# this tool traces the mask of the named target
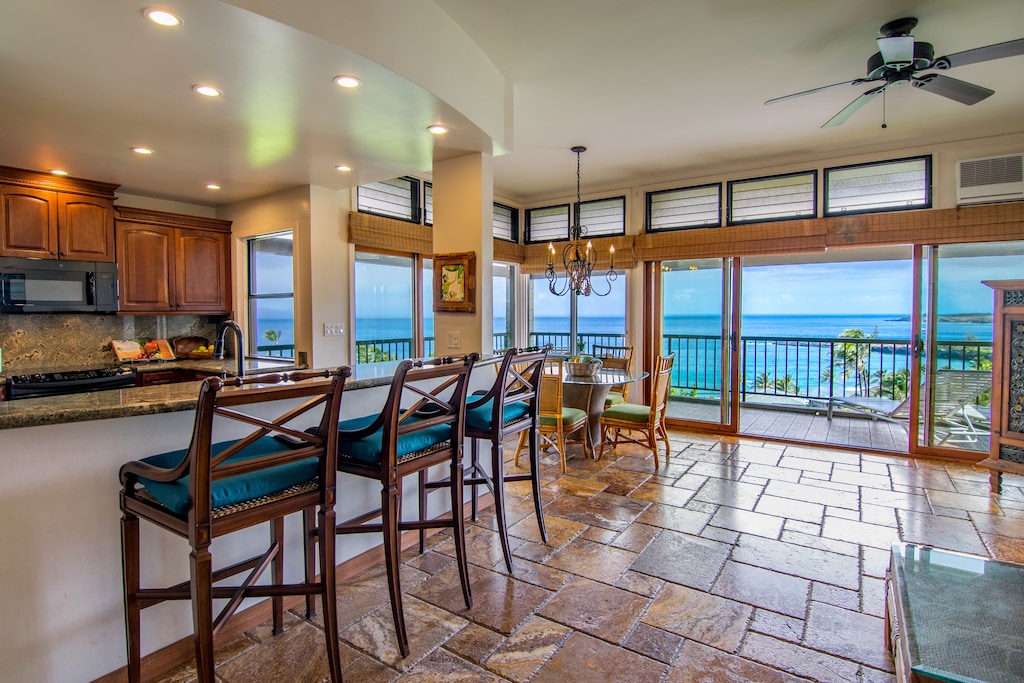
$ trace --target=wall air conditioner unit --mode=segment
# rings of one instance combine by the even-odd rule
[[[964,205],[1024,200],[1024,154],[1011,155],[959,161],[957,165],[957,206]]]

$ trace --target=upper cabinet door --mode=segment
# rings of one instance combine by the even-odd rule
[[[115,262],[114,241],[113,201],[106,199],[60,193],[58,197],[58,236],[59,258],[69,260],[107,262]]]
[[[119,280],[119,308],[122,313],[148,313],[173,311],[175,306],[175,252],[174,245],[175,229],[166,227],[120,222],[117,226],[117,257]]]
[[[218,313],[228,313],[231,308],[229,245],[230,234],[205,230],[183,229],[178,229],[177,252],[177,271],[176,284],[178,309],[184,311]]]
[[[0,255],[7,256],[54,259],[58,257],[58,227],[57,193],[49,191],[9,186],[0,186],[0,224]]]

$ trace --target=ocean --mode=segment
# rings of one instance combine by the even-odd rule
[[[746,337],[766,337],[835,338],[848,329],[860,329],[867,335],[875,334],[878,339],[905,340],[911,337],[910,322],[908,316],[897,314],[876,315],[744,315],[742,335]],[[356,339],[360,341],[377,339],[411,338],[411,325],[407,318],[373,318],[356,320]],[[664,323],[665,335],[718,335],[721,328],[717,316],[666,316]],[[937,339],[944,341],[958,341],[973,340],[990,342],[992,338],[991,323],[939,321]],[[579,322],[579,331],[584,334],[611,335],[624,333],[626,321],[621,317],[582,317]],[[291,319],[267,318],[258,320],[258,332],[261,344],[270,343],[262,338],[265,330],[272,329],[281,331],[280,345],[294,344]],[[568,319],[561,317],[537,317],[533,328],[539,332],[567,333],[569,329]],[[426,336],[433,337],[433,319],[427,319]],[[499,318],[495,320],[495,330],[505,330],[505,319]]]

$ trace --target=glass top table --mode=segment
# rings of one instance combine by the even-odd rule
[[[1006,683],[1024,681],[1024,566],[938,549],[898,543],[892,547],[886,622],[895,627],[893,639],[897,641],[897,676],[902,654],[903,680],[977,683]]]
[[[596,452],[596,448],[600,441],[600,418],[605,406],[605,400],[613,386],[640,381],[648,376],[648,372],[631,372],[623,369],[603,368],[593,375],[572,375],[566,370],[563,376],[563,402],[565,406],[579,408],[587,412],[588,420],[585,448],[593,456]]]

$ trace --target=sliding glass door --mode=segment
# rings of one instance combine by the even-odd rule
[[[665,262],[660,263],[661,335],[660,354],[675,353],[668,417],[676,422],[700,424],[705,428],[715,424],[723,431],[736,431],[731,399],[735,383],[732,327],[733,274],[732,259],[701,259]]]

